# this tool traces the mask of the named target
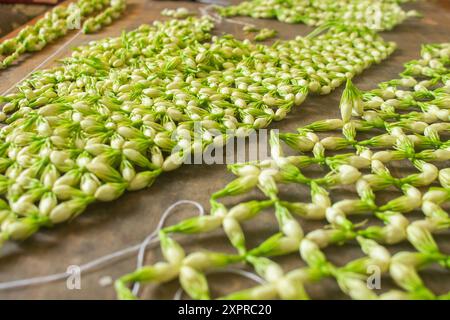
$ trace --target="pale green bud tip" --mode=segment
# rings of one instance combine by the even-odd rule
[[[116,199],[120,197],[123,193],[125,189],[125,185],[124,184],[114,183],[108,183],[101,186],[96,190],[95,195],[94,195],[97,200],[102,201],[111,201]]]
[[[38,225],[31,223],[31,221],[24,219],[25,220],[20,220],[12,222],[6,225],[6,227],[2,228],[4,233],[6,233],[13,240],[23,240],[27,238],[37,231],[38,229]]]
[[[123,281],[119,279],[120,280],[116,280],[115,285],[115,289],[119,300],[135,300],[138,298],[137,297],[133,295],[130,289],[126,287],[125,283]]]
[[[439,171],[439,180],[442,186],[446,188],[449,188],[450,186],[450,168],[446,168]]]
[[[321,251],[320,251],[318,246],[312,241],[306,238],[301,241],[300,246],[300,253],[302,258],[311,266],[316,266],[323,265],[326,261],[325,257]]]
[[[417,223],[413,223],[407,227],[407,237],[409,241],[413,244],[416,249],[422,252],[427,253],[433,253],[440,252],[430,232],[425,228]]]
[[[419,277],[417,273],[413,267],[404,264],[398,263],[392,263],[390,267],[390,274],[395,281],[398,285],[406,290],[410,291],[414,291],[423,286],[422,282]]]
[[[194,299],[202,300],[206,299],[210,299],[208,285],[207,281],[204,275],[192,268],[187,266],[183,266],[180,270],[180,282],[184,290]]]
[[[338,177],[340,182],[343,184],[351,184],[357,181],[361,175],[361,171],[360,173],[355,167],[348,165],[341,165],[339,168],[339,173]]]

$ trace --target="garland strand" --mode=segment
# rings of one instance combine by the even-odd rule
[[[331,21],[352,26],[365,27],[375,30],[390,30],[402,22],[408,17],[419,15],[414,11],[405,12],[399,5],[398,2],[406,2],[408,1],[376,0],[323,0],[319,1],[301,0],[253,0],[249,1],[244,1],[235,6],[217,7],[219,14],[225,17],[242,16],[249,16],[255,18],[270,18],[289,23],[303,23],[312,26],[317,26]]]
[[[137,297],[127,288],[130,283],[163,283],[178,279],[184,291],[193,299],[212,299],[205,274],[217,269],[244,264],[251,266],[256,274],[266,280],[263,284],[226,295],[222,299],[308,299],[309,295],[305,287],[329,278],[334,279],[343,293],[354,299],[450,299],[450,292],[440,295],[433,293],[420,278],[418,271],[436,263],[446,270],[450,269],[450,256],[441,251],[434,238],[434,234],[450,229],[450,218],[444,208],[450,201],[450,145],[446,137],[450,131],[450,43],[423,46],[421,59],[408,62],[400,78],[381,83],[377,89],[365,92],[359,90],[348,80],[340,104],[342,118],[316,121],[298,129],[296,133],[272,133],[270,142],[272,159],[263,161],[230,165],[231,171],[238,177],[211,196],[211,215],[190,218],[162,229],[159,234],[161,249],[164,260],[141,268],[116,280],[116,288],[119,299],[133,299]],[[221,228],[229,241],[232,251],[221,252],[204,250],[187,253],[179,243],[172,238],[176,234],[196,234],[207,233]],[[253,248],[247,246],[243,221],[257,221],[260,213],[273,209],[280,231]],[[358,243],[365,256],[339,266],[329,261],[322,249],[336,245],[350,245]],[[365,281],[375,267],[382,275],[390,277],[398,287],[378,295]],[[309,187],[311,194],[311,202],[294,202],[286,199],[282,192],[286,185]],[[272,257],[298,254],[308,266],[286,271]],[[251,190],[259,189],[264,196],[228,207],[218,200],[236,196],[252,198]],[[412,165],[416,172],[402,177],[394,176],[389,168],[398,161],[405,166]],[[304,234],[301,221],[310,219],[324,221],[323,227]],[[391,252],[389,246],[407,240],[416,251]],[[344,200],[336,199],[334,191],[345,188],[353,193]],[[387,190],[398,197],[383,202],[378,195],[381,190]],[[422,219],[407,219],[410,212],[422,210]],[[316,165],[320,165],[322,174],[317,176]],[[370,217],[383,223],[368,223]],[[289,155],[285,155],[286,145],[290,150]],[[316,177],[310,178],[313,171]]]
[[[72,2],[68,6],[62,5],[56,7],[47,13],[33,25],[28,26],[22,29],[17,36],[6,40],[0,43],[0,56],[5,57],[0,63],[0,70],[8,68],[25,53],[33,52],[42,50],[46,45],[67,34],[72,29],[79,28],[78,23],[85,20],[81,28],[84,33],[90,33],[98,31],[103,27],[110,24],[122,14],[126,7],[126,0],[79,0],[76,2]],[[94,17],[90,16],[100,11],[103,11]]]

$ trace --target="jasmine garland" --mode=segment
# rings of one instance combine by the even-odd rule
[[[0,117],[7,125],[0,129],[0,242],[25,239],[42,227],[48,227],[74,218],[83,212],[93,201],[112,201],[126,192],[150,187],[161,173],[177,169],[193,151],[206,149],[209,145],[222,146],[230,137],[225,134],[231,129],[236,137],[244,137],[254,130],[268,126],[271,122],[284,119],[291,108],[299,106],[310,93],[327,94],[351,77],[386,58],[396,47],[370,30],[336,25],[329,29],[323,28],[308,36],[280,42],[272,46],[256,45],[247,40],[241,42],[230,35],[211,37],[212,22],[207,18],[190,18],[144,25],[119,37],[103,39],[75,49],[71,57],[52,69],[39,71],[18,85],[16,92],[0,98],[4,103]],[[202,134],[201,144],[191,137]],[[201,130],[193,131],[199,122]]]
[[[116,291],[120,299],[136,299],[127,286],[131,283],[163,283],[177,279],[187,295],[194,299],[213,299],[206,275],[234,266],[248,266],[260,277],[264,279],[264,283],[224,295],[220,299],[310,299],[308,288],[326,279],[333,279],[344,294],[354,299],[450,299],[450,293],[436,293],[429,289],[419,275],[419,271],[431,265],[438,265],[448,273],[450,256],[441,250],[434,238],[434,234],[447,231],[450,225],[450,218],[445,209],[450,199],[450,169],[446,167],[450,158],[449,142],[446,138],[450,129],[449,111],[450,107],[450,43],[423,45],[421,59],[408,62],[400,78],[381,83],[378,88],[365,92],[360,91],[348,80],[341,101],[342,119],[323,119],[299,128],[296,133],[273,133],[270,140],[272,159],[228,166],[237,178],[210,196],[211,215],[190,218],[162,229],[159,236],[164,261],[143,267],[116,280]],[[199,234],[206,233],[222,229],[229,244],[229,250],[218,251],[202,250],[188,252],[173,238],[177,234]],[[243,222],[250,221],[255,224],[260,215],[270,209],[275,216],[279,231],[250,248]],[[324,249],[338,245],[346,247],[358,244],[363,255],[342,265],[335,264],[326,257]],[[298,194],[288,200],[281,191],[284,185],[302,185],[310,189],[310,202],[295,201]],[[307,266],[286,270],[274,257],[287,255],[298,256]],[[369,280],[377,275],[380,282],[388,276],[397,287],[381,293],[374,291]],[[391,173],[390,166],[396,161],[412,164],[416,171],[400,177]],[[325,222],[321,226],[307,232],[302,229],[302,221],[311,219]],[[350,185],[350,194],[343,199],[333,197],[334,191]],[[408,241],[413,249],[390,251],[391,245]],[[228,205],[219,200],[244,195],[246,200]],[[382,189],[399,196],[386,200],[379,196]],[[295,151],[294,155],[285,156],[285,145]],[[412,211],[422,211],[422,217],[410,218]],[[262,197],[249,193],[256,189],[262,193]],[[317,164],[322,170],[317,175]],[[315,177],[311,178],[311,171],[315,172]]]

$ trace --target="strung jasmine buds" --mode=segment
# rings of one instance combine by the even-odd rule
[[[113,20],[117,19],[126,8],[126,0],[79,0],[66,6],[62,5],[56,7],[46,13],[44,17],[40,19],[33,25],[28,26],[22,29],[16,37],[8,39],[0,43],[0,57],[4,57],[0,64],[0,70],[9,67],[25,53],[39,51],[43,49],[46,45],[67,34],[70,30],[82,28],[84,33],[90,33],[98,31],[103,27],[112,23]],[[88,17],[93,14],[102,11],[96,17]],[[83,26],[79,24],[84,21]]]
[[[230,138],[247,136],[251,132],[285,118],[292,108],[300,106],[310,93],[327,94],[351,77],[388,56],[396,47],[370,30],[335,25],[315,36],[279,42],[271,46],[257,45],[248,40],[240,41],[229,35],[214,37],[210,34],[214,26],[210,18],[189,18],[181,20],[173,19],[139,27],[116,38],[102,39],[74,49],[72,55],[53,68],[36,72],[18,85],[16,92],[0,98],[3,105],[1,116],[6,124],[0,131],[0,196],[7,206],[0,222],[0,238],[20,241],[38,230],[77,217],[94,201],[114,201],[126,192],[151,187],[161,173],[177,169],[193,155],[202,153],[209,147],[221,148]],[[245,177],[230,185],[215,197],[243,193],[259,185],[269,197],[276,199],[278,174],[265,170],[261,177]],[[301,232],[280,204],[278,208],[284,235],[274,243],[270,242],[260,248],[260,252],[282,253],[292,251],[300,238]],[[358,176],[359,172],[338,165],[326,183],[350,183]],[[312,149],[317,138],[310,133],[291,142],[304,150]],[[314,207],[311,216],[324,215],[324,208]],[[293,179],[304,179],[295,171]],[[209,221],[213,227],[223,222]]]
[[[340,107],[342,121],[346,124],[350,120],[352,115],[361,116],[363,111],[363,106],[362,95],[358,89],[353,85],[350,79],[348,79],[344,90],[341,98]]]
[[[114,20],[119,18],[126,8],[126,0],[111,0],[108,7],[102,12],[96,16],[88,18],[83,24],[82,29],[84,33],[93,33],[98,31],[104,27],[111,24]]]
[[[313,26],[317,26],[330,22],[338,22],[353,26],[366,27],[375,30],[389,30],[401,23],[409,16],[418,16],[415,11],[405,12],[396,1],[384,0],[375,1],[369,0],[323,0],[319,1],[297,0],[286,1],[270,0],[252,0],[248,1],[244,1],[236,5],[218,8],[218,13],[226,17],[239,16],[249,16],[255,18],[273,18],[288,23],[302,23]]]
[[[194,15],[194,13],[189,11],[187,8],[181,7],[180,8],[174,9],[167,9],[167,8],[162,10],[161,13],[164,16],[170,17],[178,19],[184,19],[190,16]]]
[[[450,169],[446,167],[450,158],[448,139],[450,120],[446,111],[450,106],[450,43],[423,45],[421,59],[408,62],[401,77],[381,84],[375,89],[363,92],[355,88],[349,79],[341,101],[342,118],[320,120],[299,128],[296,133],[271,133],[270,141],[271,159],[230,165],[229,168],[237,177],[222,189],[213,193],[210,200],[212,210],[210,215],[188,219],[163,229],[167,237],[177,234],[200,234],[222,229],[230,245],[224,252],[204,250],[184,253],[183,259],[177,260],[176,271],[171,268],[154,278],[143,279],[155,283],[178,278],[185,293],[193,299],[213,298],[206,274],[228,266],[249,268],[264,281],[257,285],[227,293],[220,299],[309,299],[308,290],[326,279],[334,281],[343,293],[353,299],[449,299],[450,293],[435,293],[424,283],[418,271],[425,272],[430,265],[438,265],[448,273],[450,257],[440,247],[435,234],[449,230],[450,219],[446,209],[450,200]],[[142,282],[138,275],[171,262],[166,257],[164,262],[159,262],[119,278],[116,284],[118,297],[124,299],[135,298],[127,286],[134,282]],[[362,257],[340,264],[328,260],[325,249],[339,246],[343,250],[360,246]],[[273,214],[278,228],[273,234],[257,243],[250,241],[246,226],[259,225],[258,232],[266,232],[267,219],[262,217],[263,212]],[[288,255],[302,260],[302,268],[284,267],[281,261],[288,259]],[[317,220],[317,227],[307,233],[302,229],[303,221],[309,219]],[[388,276],[396,287],[382,293],[371,288],[383,287]],[[391,245],[408,241],[412,245],[402,250],[388,250]],[[160,238],[162,250],[167,239]],[[310,190],[307,195],[297,190]],[[384,197],[382,192],[391,194],[389,198]],[[401,170],[409,166],[413,171]],[[241,203],[235,196],[246,200]],[[395,167],[395,163],[400,163],[401,168]],[[256,189],[261,193],[254,195]]]

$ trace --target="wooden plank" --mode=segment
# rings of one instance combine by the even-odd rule
[[[0,282],[65,271],[68,265],[78,265],[110,252],[138,243],[155,228],[164,210],[171,204],[180,199],[188,199],[200,202],[208,209],[208,196],[234,177],[226,172],[225,165],[190,165],[164,175],[150,189],[127,194],[113,202],[93,205],[81,216],[70,223],[60,225],[53,229],[40,232],[29,240],[19,244],[7,244],[0,254]],[[411,19],[392,31],[383,33],[385,39],[397,42],[399,48],[388,60],[367,70],[356,78],[355,83],[363,89],[373,88],[376,83],[393,78],[401,71],[404,62],[418,57],[421,43],[450,42],[450,14],[439,2],[417,2],[404,6],[418,10],[425,15],[423,19]],[[115,278],[134,269],[135,259],[129,258],[95,272],[82,275],[82,290],[68,290],[64,281],[45,285],[14,290],[0,291],[0,299],[28,298],[84,299],[115,299],[115,292],[111,286],[102,287],[97,283],[101,277],[107,275]],[[71,47],[108,36],[118,36],[123,29],[130,30],[143,23],[150,23],[157,19],[166,19],[158,14],[162,8],[180,6],[180,1],[150,1],[132,0],[124,16],[98,34],[90,35],[79,35],[70,45],[59,52],[52,61],[68,55]],[[327,96],[310,97],[285,120],[271,126],[284,131],[294,131],[296,127],[311,121],[338,116],[338,104],[342,88]],[[72,33],[13,67],[0,73],[0,94],[62,47],[67,40],[75,35]],[[276,223],[270,215],[263,215],[257,224],[250,225],[244,224],[250,243],[254,245],[276,231]],[[189,251],[202,248],[218,250],[229,250],[219,232],[207,236],[191,237],[181,241]],[[274,28],[280,31],[280,37],[284,39],[308,33],[312,28],[302,25],[289,25],[270,20],[254,20],[247,18],[238,18],[242,21],[249,21],[260,26]],[[254,285],[249,281],[233,276],[211,277],[213,294],[221,294]],[[429,287],[438,293],[449,291],[450,278],[448,273],[432,270],[424,273],[423,277]],[[343,298],[334,281],[326,281],[308,289],[314,297]],[[346,246],[346,250],[335,248],[326,251],[327,256],[334,262],[339,264],[362,255],[357,247]],[[142,294],[147,298],[172,298],[178,286],[177,281],[160,287],[147,286]],[[244,37],[240,26],[226,23],[217,26],[216,35],[225,32],[232,33],[240,38]],[[301,264],[298,255],[281,259],[288,270]],[[194,210],[188,206],[177,210],[176,220],[194,214]],[[444,252],[450,252],[450,245],[444,236],[436,237]],[[153,262],[160,256],[157,250],[148,252],[147,263]],[[306,232],[317,227],[317,223],[301,222]],[[196,9],[204,5],[184,1],[183,6]],[[406,244],[393,246],[394,250],[410,249]],[[302,188],[293,193],[306,199]],[[49,66],[55,62],[50,61],[43,66]]]

